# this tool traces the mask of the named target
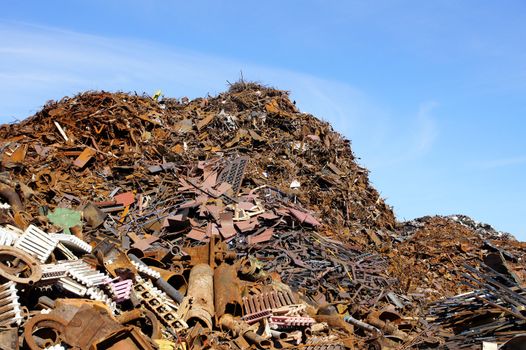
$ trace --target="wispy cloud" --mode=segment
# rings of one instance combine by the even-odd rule
[[[168,96],[186,96],[193,97],[217,93],[225,89],[227,81],[235,81],[242,71],[245,78],[292,91],[292,96],[300,108],[330,122],[335,129],[353,140],[355,153],[367,160],[366,165],[383,165],[411,161],[430,151],[437,134],[436,122],[432,115],[436,102],[423,103],[414,116],[400,116],[360,89],[349,84],[277,67],[270,67],[137,40],[96,36],[59,29],[25,24],[0,22],[0,121],[10,121],[13,116],[20,119],[34,112],[49,99],[56,99],[82,91],[95,89],[151,92],[161,89]]]
[[[308,74],[229,59],[142,41],[94,36],[52,28],[12,23],[0,23],[0,107],[0,115],[13,115],[19,118],[27,116],[27,107],[36,108],[47,100],[89,89],[124,90],[142,92],[152,92],[160,88],[169,96],[184,96],[195,97],[224,90],[227,81],[236,80],[242,70],[246,78],[293,91],[293,96],[302,108],[330,120],[336,120],[341,125],[352,121],[351,125],[357,125],[361,116],[370,116],[374,119],[373,103],[357,89],[347,84],[323,79]]]
[[[526,155],[519,156],[506,158],[480,161],[478,162],[474,162],[473,165],[481,169],[493,169],[505,167],[521,165],[526,164]]]
[[[420,107],[416,118],[417,126],[417,132],[415,142],[415,148],[414,152],[418,155],[423,154],[429,151],[434,143],[438,135],[438,129],[437,120],[433,116],[433,111],[437,108],[438,104],[436,101],[427,101],[429,102],[422,103]]]
[[[384,123],[389,124],[386,130],[385,138],[382,144],[383,148],[381,154],[373,159],[372,166],[377,169],[384,168],[389,168],[398,165],[410,163],[418,160],[426,156],[433,148],[439,135],[439,125],[438,120],[434,114],[439,104],[433,100],[429,100],[419,104],[413,115],[390,115],[384,118]]]

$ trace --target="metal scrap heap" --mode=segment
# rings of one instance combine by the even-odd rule
[[[403,349],[474,348],[506,342],[509,350],[520,337],[526,319],[523,258],[526,247],[512,238],[476,225],[465,218],[432,218],[397,224],[393,212],[369,183],[367,171],[356,163],[348,141],[332,130],[329,124],[298,111],[286,92],[240,81],[218,96],[188,100],[102,92],[89,92],[47,103],[41,111],[20,123],[0,126],[0,349],[162,349]]]

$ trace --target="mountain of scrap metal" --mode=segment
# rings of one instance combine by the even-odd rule
[[[523,340],[526,321],[525,258],[526,244],[464,216],[426,217],[408,222],[397,222],[392,210],[369,183],[367,170],[357,164],[350,142],[317,117],[299,111],[286,92],[242,81],[217,96],[191,100],[122,93],[87,92],[47,103],[41,111],[19,123],[0,126],[0,300],[5,311],[0,317],[0,348],[17,349],[234,349],[255,348],[326,349],[491,348],[506,343],[503,349],[513,349]]]

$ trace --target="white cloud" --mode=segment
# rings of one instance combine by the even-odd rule
[[[429,102],[422,103],[420,107],[416,118],[417,130],[416,138],[415,143],[415,154],[418,155],[423,154],[429,151],[438,135],[437,120],[433,117],[432,112],[439,104],[435,101],[427,101]]]
[[[414,162],[426,156],[432,149],[439,135],[439,124],[434,112],[438,105],[436,101],[430,100],[420,104],[414,114],[402,115],[396,115],[390,114],[383,119],[384,123],[389,124],[385,128],[381,148],[376,157],[371,157],[370,167],[374,170],[389,168],[399,165]]]
[[[245,78],[293,91],[293,97],[297,99],[300,107],[329,120],[337,120],[340,126],[357,125],[362,115],[370,115],[374,105],[365,95],[347,84],[321,79],[307,74],[228,59],[140,41],[101,37],[38,26],[0,23],[0,97],[1,115],[14,115],[20,118],[25,117],[27,107],[36,108],[47,100],[89,89],[119,90],[143,92],[152,92],[160,88],[169,96],[184,96],[194,97],[225,90],[226,82],[237,80],[242,70]]]
[[[300,108],[330,122],[336,130],[353,140],[354,149],[357,154],[367,160],[366,165],[390,165],[414,160],[429,151],[437,135],[436,120],[431,116],[437,103],[431,102],[422,104],[416,116],[399,116],[359,89],[346,83],[324,79],[304,73],[229,59],[143,41],[95,36],[52,28],[22,24],[0,22],[0,121],[10,121],[13,116],[20,119],[39,109],[46,101],[86,90],[120,90],[152,93],[161,88],[166,96],[183,96],[194,97],[218,93],[226,88],[226,82],[236,80],[242,71],[245,78],[291,91]]]
[[[505,167],[512,166],[521,165],[526,163],[526,156],[517,156],[515,157],[504,158],[498,159],[488,160],[472,163],[477,167],[483,169],[492,169]]]

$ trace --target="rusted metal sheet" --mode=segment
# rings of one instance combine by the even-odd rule
[[[75,160],[73,163],[76,167],[81,168],[83,168],[93,157],[97,153],[94,149],[87,147],[81,153]]]

